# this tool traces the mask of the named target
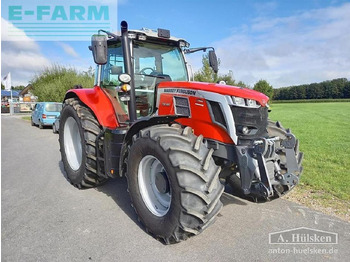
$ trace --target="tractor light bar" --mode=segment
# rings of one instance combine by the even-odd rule
[[[137,36],[136,33],[128,33],[128,37],[131,39],[136,39]]]
[[[188,42],[180,40],[179,43],[179,47],[182,48],[182,47],[189,48],[190,44]]]

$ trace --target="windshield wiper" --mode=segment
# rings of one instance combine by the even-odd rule
[[[135,73],[135,75],[147,76],[150,77],[157,78],[166,79],[166,76],[162,75],[155,75],[143,74]]]

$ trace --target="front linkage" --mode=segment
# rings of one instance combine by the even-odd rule
[[[269,137],[252,140],[248,145],[238,145],[236,148],[236,153],[238,165],[234,173],[227,181],[237,189],[237,183],[240,183],[241,192],[245,195],[251,196],[255,199],[262,198],[267,199],[273,197],[278,197],[287,193],[298,183],[302,170],[301,164],[303,159],[303,153],[299,151],[299,145],[298,141],[290,131],[283,128],[278,122],[274,123],[270,121],[268,127],[268,131]]]

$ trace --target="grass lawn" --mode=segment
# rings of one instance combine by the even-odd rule
[[[23,116],[22,119],[29,121],[31,121],[31,116]]]
[[[305,154],[303,163],[304,171],[301,179],[300,190],[306,189],[315,191],[314,198],[320,198],[324,200],[336,199],[350,203],[350,102],[338,102],[336,103],[305,103],[283,104],[272,104],[271,108],[270,117],[273,120],[279,120],[285,128],[290,127],[292,131],[300,141],[300,150]]]

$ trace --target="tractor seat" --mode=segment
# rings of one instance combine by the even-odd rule
[[[123,67],[121,66],[111,66],[111,75],[119,75],[123,73]]]

